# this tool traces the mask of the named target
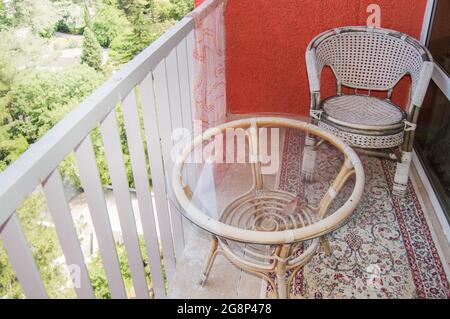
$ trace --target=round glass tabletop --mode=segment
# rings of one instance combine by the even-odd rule
[[[173,149],[172,190],[170,194],[172,205],[197,226],[222,239],[244,243],[274,245],[294,243],[320,237],[336,229],[346,222],[362,198],[364,183],[364,173],[360,160],[353,150],[336,137],[313,125],[294,119],[267,116],[231,121],[206,130],[193,139],[188,139]]]

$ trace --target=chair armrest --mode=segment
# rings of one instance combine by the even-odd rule
[[[315,50],[314,48],[309,48],[306,52],[306,64],[309,84],[310,92],[312,93],[316,92],[320,92],[320,77],[319,70],[318,70],[316,57]]]

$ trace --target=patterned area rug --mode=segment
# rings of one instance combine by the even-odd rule
[[[410,180],[408,185],[409,195],[404,198],[393,197],[391,193],[395,163],[371,157],[361,156],[366,176],[365,195],[349,222],[329,237],[332,255],[327,257],[322,250],[297,274],[291,291],[295,297],[301,295],[308,298],[450,298],[449,282],[445,273],[422,208]],[[305,193],[310,201],[318,200],[327,190],[342,164],[343,159],[337,150],[327,144],[323,144],[319,150],[316,171],[317,175],[314,182],[303,185],[299,179],[301,168],[304,134],[291,130],[286,130],[282,162],[278,188],[295,193]],[[349,181],[348,186],[341,191],[343,195],[336,198],[334,207],[339,207],[350,193],[353,183]],[[269,296],[271,289],[270,284],[267,291]],[[329,211],[334,211],[332,206]]]

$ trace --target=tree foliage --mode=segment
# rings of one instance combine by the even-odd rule
[[[30,144],[34,142],[55,124],[75,106],[91,93],[103,80],[104,76],[87,66],[80,65],[58,72],[44,70],[36,71],[25,74],[13,84],[8,95],[8,103],[6,107],[11,119],[11,126],[10,133],[13,135],[21,135],[25,137]]]
[[[81,62],[93,68],[98,71],[101,70],[102,62],[102,57],[103,51],[93,32],[89,27],[85,27],[83,35],[84,39],[83,40],[83,45],[82,49]]]
[[[12,88],[21,82],[20,78],[22,74],[26,74],[30,70],[36,68],[44,59],[42,56],[42,49],[46,41],[30,32],[22,33],[16,30],[11,29],[0,32],[0,172],[4,170],[8,164],[15,160],[18,156],[26,150],[28,146],[28,139],[22,134],[13,132],[16,124],[8,109],[12,107],[10,99],[15,95],[10,93]],[[46,55],[51,56],[52,52],[47,49]]]
[[[24,29],[12,29],[0,32],[0,97],[4,96],[9,91],[12,84],[20,73],[36,68],[38,65],[45,64],[46,60],[52,57],[54,53],[51,48],[45,47],[46,52],[43,52],[46,40]]]
[[[66,33],[81,35],[84,29],[84,19],[83,8],[82,4],[86,1],[84,0],[52,0],[54,4],[58,11],[59,19],[55,27],[56,31]]]
[[[4,0],[0,0],[0,31],[2,31],[8,29],[12,24],[12,20],[9,16],[7,10]]]
[[[126,63],[139,53],[152,42],[155,40],[180,18],[189,12],[193,7],[193,0],[172,0],[168,1],[146,0],[117,0],[118,5],[125,13],[132,25],[132,29],[118,37],[111,43],[111,57],[119,63]]]
[[[11,10],[13,14],[13,24],[16,26],[26,26],[31,28],[36,33],[47,38],[53,36],[55,24],[59,18],[56,10],[51,1],[47,0],[41,0],[37,1],[33,0],[14,0],[10,2]]]
[[[92,22],[89,11],[87,5],[84,5],[84,16],[85,26],[83,34],[84,39],[83,40],[83,45],[82,49],[81,62],[93,68],[98,71],[101,70],[103,54],[103,51],[97,39],[92,31]]]
[[[173,23],[172,21],[167,21],[159,23],[150,23],[141,17],[137,17],[133,24],[134,26],[130,31],[120,35],[111,44],[111,50],[110,54],[112,59],[114,59],[117,63],[122,64],[128,62],[147,47],[151,43],[163,34]]]
[[[172,0],[168,1],[156,2],[154,4],[157,17],[162,21],[167,20],[172,20],[177,21],[184,17],[186,14],[194,9],[194,5],[193,1],[189,0]]]
[[[126,18],[124,12],[114,6],[103,4],[98,8],[93,21],[92,29],[99,43],[103,47],[109,47],[114,39],[121,34],[130,30],[131,26],[129,22]]]

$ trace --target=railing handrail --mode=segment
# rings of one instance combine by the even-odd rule
[[[124,97],[154,69],[176,45],[194,29],[194,19],[188,15],[172,27],[101,86],[96,90],[78,106],[60,121],[7,168],[4,172],[0,173],[0,226],[4,223],[21,203],[38,185],[44,181],[69,153],[73,151],[103,119],[115,106],[120,100]]]

